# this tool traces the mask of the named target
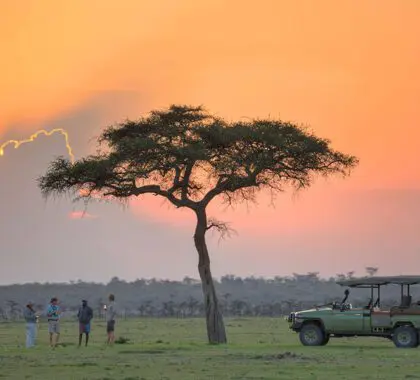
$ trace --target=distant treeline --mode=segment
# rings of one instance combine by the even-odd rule
[[[175,281],[152,279],[139,279],[130,283],[115,277],[107,284],[83,282],[57,283],[35,283],[4,286],[0,286],[0,319],[5,320],[21,319],[23,308],[29,300],[33,301],[40,312],[44,311],[49,300],[53,296],[58,297],[66,316],[73,316],[83,299],[87,299],[97,316],[102,315],[103,306],[107,301],[107,296],[111,293],[115,294],[120,315],[127,317],[133,316],[154,317],[200,317],[204,313],[201,284],[199,280],[187,277],[180,281]],[[318,305],[341,300],[345,289],[336,284],[337,279],[353,277],[353,272],[327,279],[321,278],[315,273],[295,274],[289,277],[276,277],[271,279],[251,277],[243,278],[232,275],[223,276],[220,280],[215,280],[219,299],[224,315],[229,316],[283,316],[294,310],[309,308]],[[382,306],[390,306],[399,302],[400,289],[396,286],[388,286],[381,291]],[[355,306],[368,305],[371,291],[363,289],[352,290],[348,301]],[[420,299],[420,286],[412,290],[413,300]]]

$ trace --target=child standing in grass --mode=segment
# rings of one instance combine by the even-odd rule
[[[109,296],[109,303],[106,309],[107,332],[108,337],[107,342],[108,346],[114,343],[115,337],[115,320],[116,316],[115,297],[112,293]]]
[[[26,323],[26,347],[29,348],[35,346],[36,337],[37,319],[36,313],[32,306],[34,306],[33,302],[28,302],[24,311],[24,316]]]

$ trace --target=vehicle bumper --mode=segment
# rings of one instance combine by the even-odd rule
[[[287,319],[286,319],[288,323],[290,329],[297,332],[298,331],[301,329],[303,322],[302,320],[297,320],[294,314],[295,313],[291,313]]]

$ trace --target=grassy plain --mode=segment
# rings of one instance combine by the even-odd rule
[[[78,326],[73,322],[62,322],[62,345],[53,351],[48,345],[47,324],[41,323],[38,333],[37,347],[29,350],[24,348],[25,328],[24,323],[0,323],[0,379],[58,379],[62,380],[73,379],[123,379],[127,380],[154,379],[182,380],[199,379],[235,379],[239,380],[278,379],[420,379],[420,349],[396,349],[391,341],[371,338],[332,339],[326,347],[302,347],[296,334],[288,330],[286,322],[281,319],[257,318],[234,318],[225,320],[230,343],[225,346],[211,346],[206,343],[204,319],[132,319],[117,321],[116,336],[131,339],[126,343],[105,347],[105,323],[97,320],[93,325],[90,347],[77,348]]]

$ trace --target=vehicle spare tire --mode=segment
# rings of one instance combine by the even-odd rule
[[[411,326],[404,325],[406,326],[400,326],[395,329],[393,333],[392,339],[396,347],[401,348],[413,348],[418,347],[419,343],[417,330]]]
[[[306,346],[317,346],[324,345],[325,339],[325,335],[323,329],[316,324],[314,323],[306,323],[301,329],[299,334],[299,338],[302,344]]]

